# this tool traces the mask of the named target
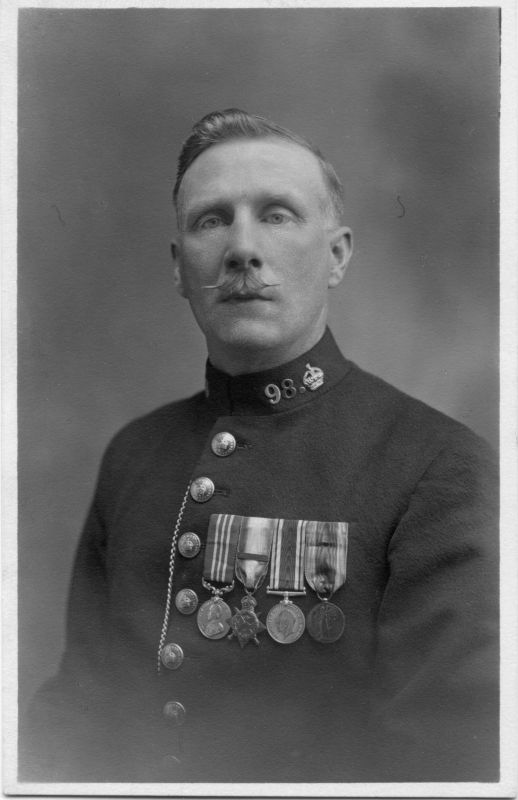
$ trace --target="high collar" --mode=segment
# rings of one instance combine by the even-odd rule
[[[314,347],[299,357],[275,368],[264,371],[235,376],[231,376],[217,369],[208,360],[206,367],[206,395],[209,403],[219,414],[273,414],[295,409],[319,398],[343,378],[350,366],[338,348],[330,331],[327,327],[324,335]]]

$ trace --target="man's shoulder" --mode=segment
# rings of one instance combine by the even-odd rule
[[[204,393],[200,392],[190,397],[168,403],[152,410],[131,420],[115,433],[108,446],[106,457],[124,456],[125,453],[131,455],[138,451],[152,451],[161,443],[173,437],[180,437],[187,436],[196,428],[204,401]]]
[[[350,361],[350,368],[344,388],[348,396],[349,413],[353,415],[358,426],[377,430],[384,433],[394,441],[403,440],[418,446],[433,442],[438,446],[456,443],[471,447],[484,449],[489,445],[466,425],[443,412],[408,394],[383,379],[364,370],[354,363]]]

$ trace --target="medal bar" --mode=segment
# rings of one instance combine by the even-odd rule
[[[243,585],[246,593],[241,602],[241,609],[234,608],[235,612],[230,621],[231,632],[228,639],[236,637],[242,649],[250,641],[259,646],[258,634],[263,631],[266,627],[259,618],[259,614],[255,610],[257,603],[253,595],[262,583],[268,571],[274,528],[277,521],[273,519],[254,517],[242,517],[240,529],[238,550],[236,558],[235,574]]]
[[[291,601],[290,597],[297,596],[305,596],[304,579],[305,521],[285,520],[281,519],[277,521],[272,547],[271,586],[267,586],[267,594],[283,595],[283,600],[271,608],[267,617],[266,626],[271,637],[280,644],[290,644],[298,640],[303,634],[305,627],[305,619],[302,610]]]
[[[307,524],[305,570],[306,580],[321,602],[312,608],[307,617],[307,632],[317,641],[324,644],[336,642],[342,635],[345,628],[345,618],[341,609],[329,600],[345,582],[348,541],[348,524],[341,522],[312,522]]]
[[[231,609],[221,596],[231,591],[234,586],[233,576],[235,556],[237,549],[239,530],[235,515],[212,515],[210,519],[205,552],[202,585],[207,590],[211,592],[212,597],[200,606],[197,616],[198,627],[203,636],[212,640],[222,639],[230,632]],[[223,584],[219,586],[213,584]]]

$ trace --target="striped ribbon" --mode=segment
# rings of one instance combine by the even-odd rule
[[[304,592],[304,586],[305,529],[308,523],[302,520],[287,520],[279,519],[275,528],[273,539],[271,561],[270,584],[267,590],[291,592]]]
[[[344,522],[319,522],[311,521],[306,523],[306,539],[305,572],[307,582],[317,594],[329,597],[345,582],[348,542],[348,524]]]
[[[256,590],[262,582],[268,570],[272,542],[274,531],[277,525],[277,520],[257,517],[241,517],[240,533],[236,561],[236,575],[247,590],[252,592]]]
[[[228,585],[232,583],[241,521],[242,517],[226,514],[214,514],[210,517],[204,561],[203,577],[212,582],[221,582]]]

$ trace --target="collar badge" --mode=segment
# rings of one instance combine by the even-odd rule
[[[303,380],[304,385],[311,391],[315,390],[322,386],[324,382],[324,372],[318,367],[312,367],[308,362],[306,365],[306,372],[304,373]]]

